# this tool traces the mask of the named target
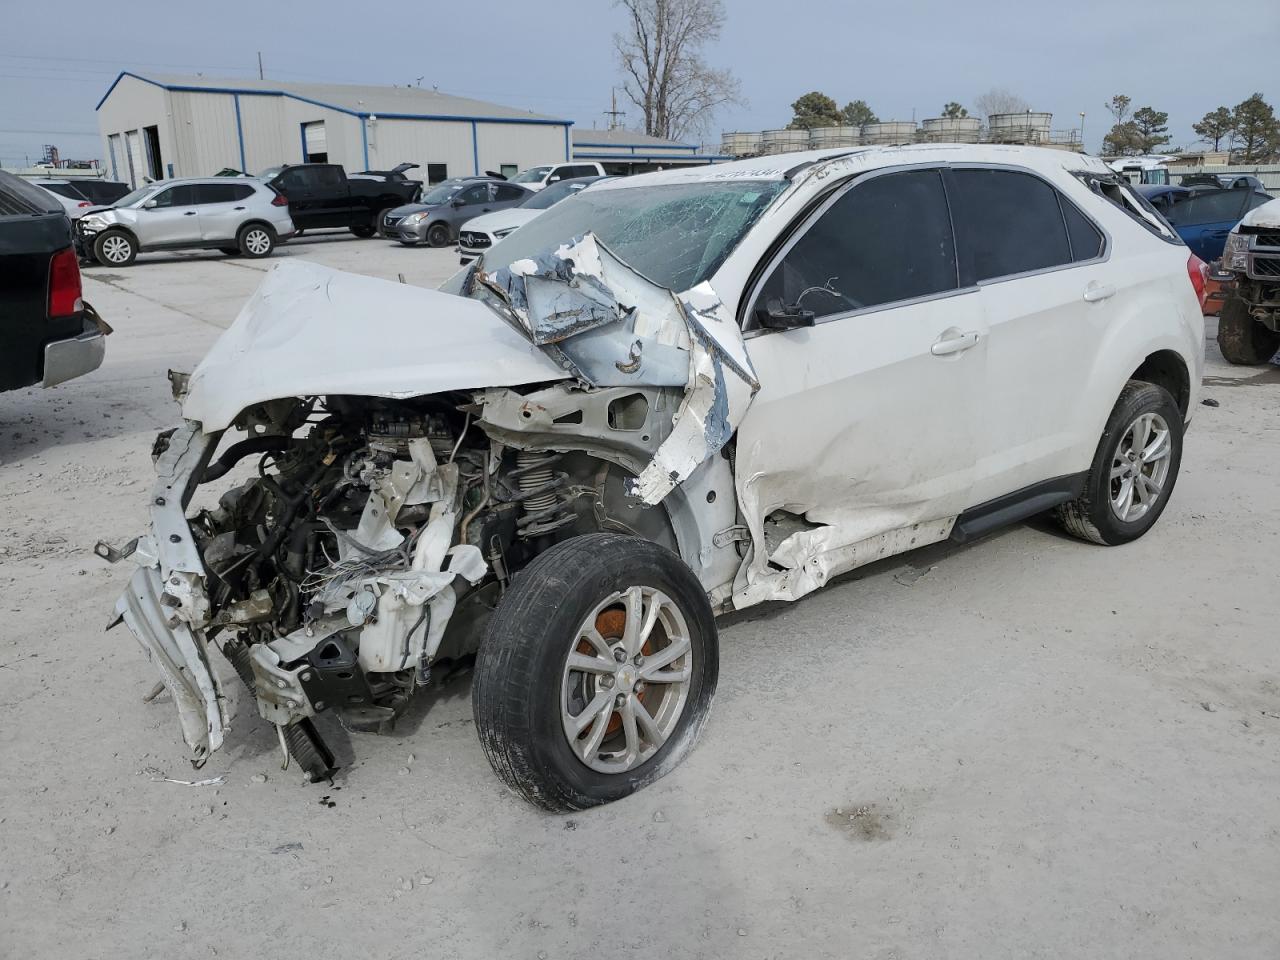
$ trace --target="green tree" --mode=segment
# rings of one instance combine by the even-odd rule
[[[968,116],[968,110],[957,102],[952,101],[947,103],[942,110],[941,116],[944,118],[964,118]]]
[[[1148,106],[1135,110],[1131,122],[1139,135],[1140,153],[1150,153],[1169,142],[1170,138],[1167,132],[1168,114]]]
[[[1224,106],[1218,108],[1206,114],[1200,122],[1193,124],[1193,129],[1198,136],[1206,142],[1212,142],[1214,152],[1221,149],[1221,141],[1232,133],[1234,126],[1234,118],[1230,109]]]
[[[1235,107],[1233,113],[1233,128],[1237,141],[1241,162],[1248,163],[1267,161],[1280,150],[1280,129],[1273,109],[1263,98],[1262,93],[1255,93]]]
[[[1145,152],[1143,148],[1143,137],[1133,120],[1116,123],[1104,138],[1102,146],[1103,153],[1107,155],[1136,155]]]
[[[794,117],[788,126],[792,129],[812,129],[816,127],[836,126],[841,124],[843,117],[835,100],[816,90],[803,95],[792,104]]]
[[[1126,122],[1132,102],[1131,98],[1123,94],[1117,94],[1105,105],[1107,110],[1113,115],[1116,125],[1120,125]]]
[[[843,122],[847,125],[860,127],[867,124],[879,123],[879,118],[866,102],[859,99],[846,104],[841,111]]]

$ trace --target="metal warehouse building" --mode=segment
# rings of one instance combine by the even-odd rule
[[[608,173],[623,175],[681,166],[706,164],[733,159],[729,156],[699,152],[699,146],[659,138],[638,132],[617,128],[608,130],[586,129],[575,129],[572,134],[573,159],[578,160],[592,160],[600,162]]]
[[[121,72],[96,107],[107,167],[112,177],[137,185],[147,179],[212,175],[228,167],[255,174],[272,165],[310,161],[340,163],[350,171],[389,169],[402,162],[419,163],[415,176],[431,182],[491,170],[510,175],[528,166],[571,159],[570,121],[418,88],[294,83],[266,80],[214,80],[201,77],[149,75]]]

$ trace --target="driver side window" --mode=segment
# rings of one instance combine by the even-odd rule
[[[750,314],[751,326],[759,325],[760,313],[778,309],[811,311],[816,319],[957,289],[958,279],[954,237],[940,170],[923,170],[881,175],[852,186],[823,213],[790,248],[764,284]]]

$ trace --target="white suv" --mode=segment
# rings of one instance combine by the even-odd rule
[[[159,666],[197,760],[222,744],[229,714],[207,643],[215,635],[284,748],[314,779],[327,776],[334,763],[312,718],[332,710],[348,729],[385,729],[438,671],[474,653],[473,713],[494,771],[532,803],[574,810],[625,796],[674,768],[704,723],[718,676],[716,614],[771,600],[795,600],[859,565],[945,539],[968,541],[1000,525],[1052,510],[1069,532],[1096,544],[1121,545],[1148,532],[1170,500],[1203,366],[1202,267],[1163,220],[1098,159],[1048,149],[933,145],[784,155],[600,182],[498,242],[439,292],[353,275],[295,260],[278,267],[189,378],[181,425],[158,438],[151,532],[135,544],[141,565],[115,608]],[[186,512],[198,484],[220,484],[197,499],[218,507]],[[231,482],[230,471],[246,456],[260,465]]]
[[[286,198],[263,181],[253,178],[209,178],[162,181],[140,187],[108,208],[87,213],[75,222],[76,247],[82,259],[118,268],[132,263],[139,252],[184,249],[217,249],[227,254],[256,258],[269,256],[278,240],[287,239],[295,234]]]
[[[564,180],[590,177],[605,176],[605,170],[599,162],[576,161],[530,167],[511,178],[511,182],[519,184],[530,190],[537,191],[551,184]]]

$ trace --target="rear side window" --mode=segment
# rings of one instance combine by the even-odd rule
[[[970,283],[1050,268],[1072,262],[1071,246],[1056,190],[1046,182],[1030,174],[1004,170],[958,169],[953,172],[955,187],[952,197],[962,274]]]
[[[958,286],[955,244],[940,172],[928,170],[882,175],[856,184],[837,199],[800,237],[773,270],[762,288],[751,315],[754,320],[762,311],[779,307],[810,310],[819,318],[953,290]]]
[[[37,213],[50,212],[63,213],[63,207],[38,187],[4,171],[0,171],[0,216],[26,216]]]
[[[49,191],[65,198],[79,201],[87,198],[80,193],[73,185],[64,183],[46,183],[41,185]]]
[[[207,204],[235,202],[249,197],[254,192],[252,187],[246,184],[224,183],[226,184],[208,184],[196,185],[197,202]]]
[[[341,186],[343,182],[343,175],[339,167],[331,165],[321,165],[315,169],[316,182],[319,187],[325,189],[333,188]]]
[[[1058,198],[1067,227],[1073,262],[1089,261],[1103,255],[1105,240],[1098,228],[1069,200],[1059,193]]]
[[[497,200],[501,202],[505,202],[519,199],[526,195],[526,191],[517,186],[504,184],[496,184],[497,196]]]

